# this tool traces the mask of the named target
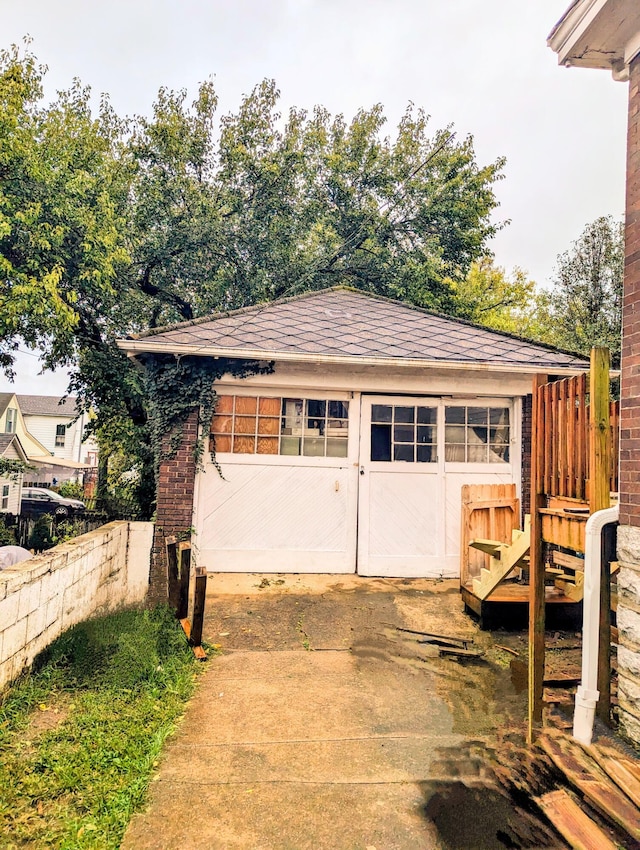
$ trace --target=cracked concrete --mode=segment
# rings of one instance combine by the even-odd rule
[[[152,787],[148,811],[133,818],[122,846],[123,850],[205,850],[494,850],[556,846],[544,827],[517,809],[493,782],[488,751],[495,751],[498,731],[525,717],[525,695],[515,693],[508,669],[493,661],[491,636],[480,632],[463,613],[456,582],[387,580],[337,576],[210,575],[204,638],[222,648],[222,655],[212,659],[181,726],[168,745]],[[434,648],[418,644],[415,636],[397,631],[394,626],[473,638],[486,657],[472,664],[441,657]]]

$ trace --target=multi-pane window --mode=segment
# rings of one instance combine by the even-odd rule
[[[322,457],[346,457],[348,437],[348,402],[294,398],[219,396],[211,429],[212,446],[217,453],[258,454]]]
[[[437,462],[437,408],[425,406],[373,404],[372,408],[371,435],[371,461],[399,461],[425,463]]]
[[[10,485],[2,485],[2,491],[0,503],[0,510],[4,511],[8,509],[9,501]]]
[[[509,462],[510,427],[509,412],[508,407],[448,406],[445,409],[445,460],[451,462],[484,463]]]
[[[17,415],[17,409],[12,408],[8,408],[6,412],[5,423],[5,433],[15,433],[16,429]]]
[[[346,457],[348,437],[348,402],[329,400],[297,399],[287,398],[282,400],[282,419],[280,453],[284,455],[327,457]]]
[[[55,447],[58,448],[62,448],[65,446],[66,424],[56,424]]]

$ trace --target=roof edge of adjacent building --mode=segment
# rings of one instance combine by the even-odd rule
[[[636,0],[574,0],[547,37],[547,45],[558,55],[558,63],[568,68],[572,66],[610,70],[615,80],[626,81],[629,77],[629,64],[640,52],[640,12]]]

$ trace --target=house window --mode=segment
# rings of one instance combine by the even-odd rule
[[[66,425],[62,424],[56,425],[55,448],[64,448],[65,444]]]
[[[261,454],[321,457],[347,457],[348,403],[340,401],[291,398],[219,396],[212,423],[211,432],[212,447],[218,453],[249,454]]]
[[[372,408],[371,421],[371,460],[381,462],[407,462],[430,463],[437,461],[437,408],[424,406],[373,404]]]
[[[5,427],[5,433],[15,433],[16,429],[17,415],[17,409],[12,408],[8,408],[6,412]]]
[[[0,504],[0,509],[4,511],[8,509],[9,503],[9,499],[10,485],[2,485],[2,492]]]
[[[445,409],[445,460],[450,462],[483,463],[509,463],[510,425],[508,407],[448,406]]]

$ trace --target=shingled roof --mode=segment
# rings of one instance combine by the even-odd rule
[[[584,358],[412,306],[408,304],[343,288],[336,288],[315,292],[155,330],[119,342],[120,347],[134,354],[145,352],[164,352],[250,358],[264,360],[334,360],[338,362],[406,362],[430,364],[485,365],[529,371],[537,369],[549,372],[580,371],[588,367],[588,361]]]
[[[17,397],[23,415],[33,415],[73,417],[77,415],[75,397],[65,397],[63,401],[59,396],[50,396],[18,394]]]

